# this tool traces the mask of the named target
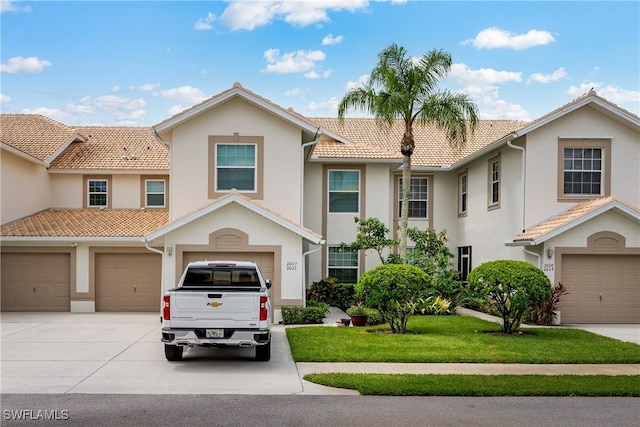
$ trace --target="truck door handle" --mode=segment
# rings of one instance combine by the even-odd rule
[[[35,283],[33,286],[33,291],[35,294],[36,290],[37,285]]]
[[[134,284],[133,286],[134,292],[137,292],[137,285]]]
[[[599,300],[602,301],[602,293],[599,293]]]

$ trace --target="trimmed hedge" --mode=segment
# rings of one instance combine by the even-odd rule
[[[284,324],[321,324],[328,311],[323,307],[300,307],[284,306],[282,309],[282,318]]]

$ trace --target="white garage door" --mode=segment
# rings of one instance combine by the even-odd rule
[[[61,311],[66,312],[70,311],[70,254],[66,253],[3,253],[1,257],[1,311]]]
[[[636,255],[563,255],[561,281],[566,287],[569,294],[563,296],[560,305],[562,323],[640,323],[640,256]]]

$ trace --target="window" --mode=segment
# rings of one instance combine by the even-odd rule
[[[252,192],[256,190],[256,146],[252,144],[216,144],[216,191],[227,191],[234,188],[240,191],[247,191]]]
[[[590,139],[586,138],[576,139],[558,139],[558,175],[557,196],[559,201],[568,201],[583,200],[601,196],[607,196],[611,194],[610,184],[611,180],[611,139]]]
[[[165,207],[165,180],[152,180],[150,179],[145,181],[145,207]]]
[[[468,177],[467,172],[459,174],[459,190],[458,211],[459,215],[466,215],[467,211],[467,201]]]
[[[602,191],[602,149],[598,148],[564,148],[564,195],[601,195]]]
[[[328,170],[329,192],[329,213],[355,213],[359,212],[359,200],[360,178],[360,172],[352,170]]]
[[[489,176],[488,183],[489,181],[488,196],[488,205],[490,209],[498,208],[500,204],[500,188],[501,170],[501,166],[500,155],[489,160]]]
[[[89,179],[87,182],[87,207],[108,207],[108,181],[103,179],[97,180]]]
[[[412,177],[411,179],[409,195],[409,209],[408,218],[419,218],[424,219],[428,218],[428,178],[424,177]],[[402,177],[398,181],[398,211],[400,215],[402,211]]]
[[[358,250],[353,250],[349,247],[335,246],[328,246],[328,277],[335,277],[339,283],[356,283],[358,279]]]
[[[460,274],[460,280],[466,283],[468,275],[472,269],[471,246],[465,246],[463,247],[458,247],[458,270]]]

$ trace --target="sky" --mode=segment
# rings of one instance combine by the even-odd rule
[[[0,0],[0,111],[6,114],[26,113],[41,114],[69,125],[152,126],[191,106],[232,87],[235,82],[285,108],[290,108],[307,117],[337,117],[337,105],[349,89],[366,81],[382,50],[394,43],[405,48],[415,58],[435,49],[451,53],[453,65],[438,88],[467,94],[477,104],[481,119],[534,120],[593,89],[600,95],[635,114],[640,114],[640,3],[636,1],[491,1],[334,0],[154,1],[20,1]],[[352,112],[347,116],[364,117],[364,112]]]

